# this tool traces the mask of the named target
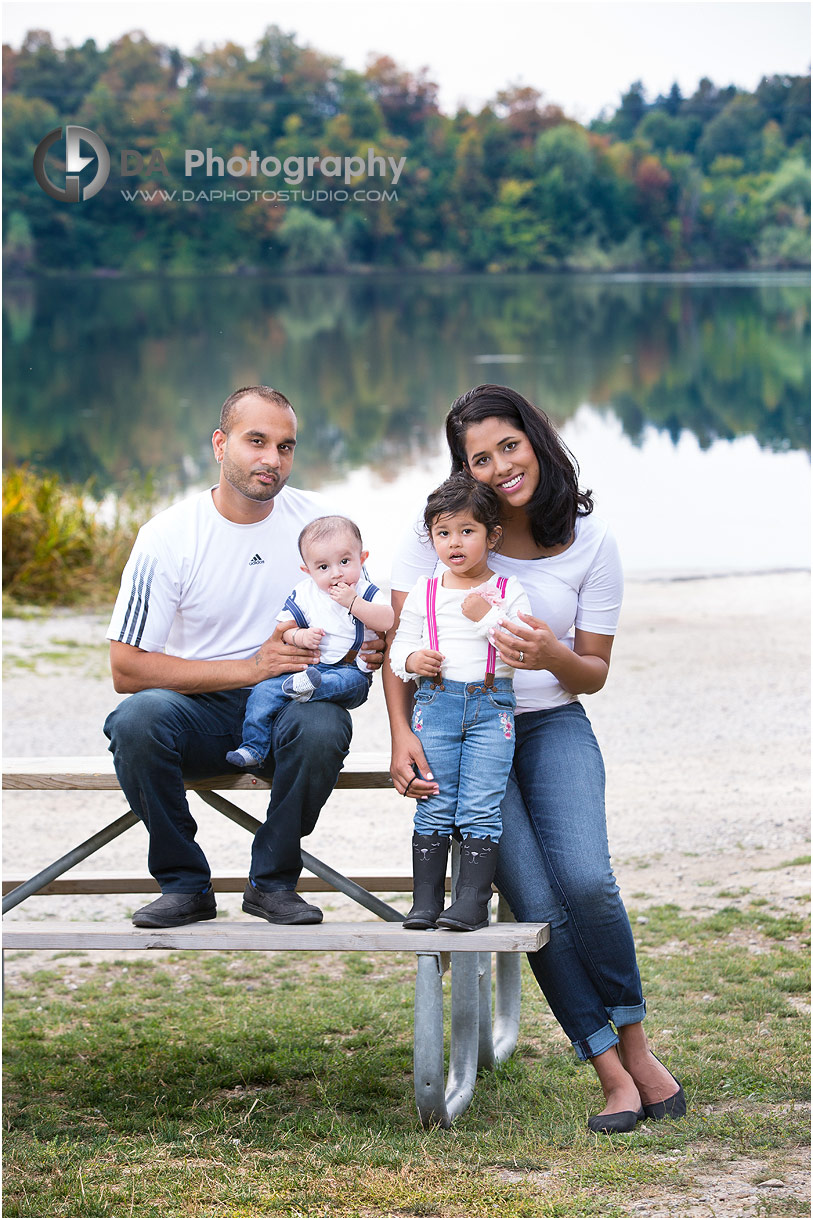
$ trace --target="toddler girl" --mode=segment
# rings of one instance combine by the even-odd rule
[[[520,611],[531,614],[527,596],[514,576],[495,578],[488,565],[489,554],[500,542],[499,501],[493,489],[464,475],[453,475],[428,497],[423,522],[443,567],[439,576],[421,578],[406,599],[388,660],[394,673],[405,682],[417,680],[412,719],[412,730],[419,736],[440,791],[417,803],[413,839],[413,907],[404,921],[404,927],[423,929],[437,926],[466,932],[486,925],[501,829],[500,807],[514,756],[514,716],[513,669],[500,660],[487,638],[500,619],[516,619]],[[453,830],[463,839],[455,903],[442,913],[449,840]]]

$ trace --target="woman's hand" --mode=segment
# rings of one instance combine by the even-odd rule
[[[500,620],[499,626],[489,636],[504,663],[519,669],[537,670],[550,669],[564,659],[564,653],[570,654],[570,649],[559,641],[545,622],[530,615],[520,612],[521,623],[509,620]]]
[[[494,631],[490,637],[503,661],[516,669],[533,670],[549,670],[569,693],[576,695],[597,693],[604,686],[608,673],[614,636],[588,632],[576,628],[573,648],[558,640],[546,623],[530,615],[520,612],[521,623],[504,621],[504,626]]]
[[[397,791],[402,795],[420,800],[439,793],[439,786],[434,780],[418,737],[410,731],[402,733],[393,738],[390,773]],[[415,767],[420,774],[416,774]]]
[[[430,678],[438,677],[441,673],[441,667],[444,659],[444,655],[435,650],[427,649],[420,649],[409,654],[405,663],[405,668],[407,673]]]

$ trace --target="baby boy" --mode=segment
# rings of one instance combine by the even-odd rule
[[[295,673],[268,679],[254,686],[247,702],[241,745],[226,755],[226,761],[239,768],[257,767],[265,760],[271,745],[271,727],[277,714],[289,701],[328,700],[351,710],[366,701],[372,678],[359,654],[363,641],[391,628],[394,615],[387,597],[363,574],[363,565],[369,554],[363,548],[361,533],[353,521],[341,516],[326,516],[314,520],[301,531],[298,544],[307,578],[297,584],[277,617],[278,621],[295,620],[297,627],[289,628],[282,636],[284,643],[320,651],[321,662]]]

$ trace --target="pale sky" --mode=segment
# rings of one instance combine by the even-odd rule
[[[642,79],[649,99],[667,92],[675,79],[687,96],[705,75],[721,87],[732,83],[751,91],[765,74],[805,75],[810,69],[810,4],[801,2],[743,2],[739,0],[570,0],[552,3],[545,0],[299,0],[263,3],[203,3],[192,0],[137,3],[127,0],[82,3],[75,0],[10,0],[3,4],[3,41],[18,47],[30,28],[49,29],[58,45],[79,44],[91,37],[103,46],[129,30],[142,29],[150,39],[190,52],[201,44],[210,47],[230,40],[250,49],[268,25],[274,24],[324,53],[339,57],[348,67],[363,70],[370,53],[390,55],[399,65],[414,71],[426,65],[440,88],[441,109],[453,114],[460,102],[475,110],[510,83],[529,85],[543,92],[545,102],[561,105],[568,115],[586,123],[604,108],[614,109],[632,81]]]

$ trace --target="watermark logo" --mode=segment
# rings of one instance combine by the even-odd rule
[[[110,173],[110,156],[106,145],[94,131],[80,126],[71,125],[64,127],[65,149],[65,187],[57,187],[46,174],[46,158],[52,146],[63,137],[63,128],[59,127],[48,133],[38,145],[33,158],[34,177],[41,188],[50,198],[60,201],[74,203],[92,198],[104,187]],[[80,172],[93,163],[95,158],[98,164],[94,177],[85,187],[80,186]],[[81,146],[83,142],[93,150],[94,156],[83,156]]]
[[[120,189],[124,202],[164,203],[239,202],[307,203],[312,202],[398,202],[398,192],[385,188],[397,185],[406,164],[406,156],[397,157],[378,155],[373,147],[367,147],[366,155],[340,156],[327,153],[316,156],[289,156],[282,159],[252,150],[245,155],[219,156],[210,148],[184,150],[183,182],[205,177],[203,189],[152,188]],[[111,174],[111,155],[105,143],[96,132],[75,124],[53,129],[37,145],[33,159],[34,176],[41,189],[55,201],[75,203],[87,200],[101,192]],[[154,147],[149,156],[137,149],[121,148],[119,174],[123,180],[141,175],[177,181],[181,170],[170,171],[163,150]],[[64,137],[65,150],[64,165],[65,185],[59,187],[49,176],[45,168],[53,146]],[[228,190],[210,189],[208,183],[217,178],[266,180],[258,185]],[[308,182],[318,176],[323,179],[337,179],[350,189],[312,188]],[[97,169],[91,180],[82,172],[95,163]],[[285,183],[284,189],[276,189],[275,178]],[[84,155],[83,146],[89,147],[94,155]],[[360,186],[363,181],[374,184],[371,188]],[[378,190],[375,179],[383,180]]]

